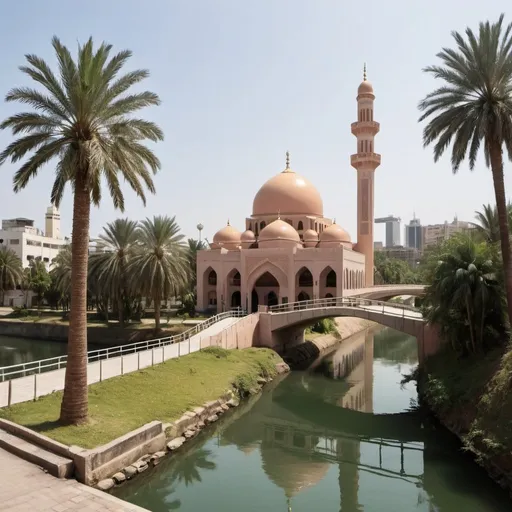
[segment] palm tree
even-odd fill
[[[52,261],[50,273],[55,282],[55,286],[62,296],[69,299],[71,288],[71,274],[72,252],[70,244],[65,244],[59,251],[56,257]]]
[[[145,70],[137,70],[118,76],[131,54],[129,50],[110,57],[112,46],[104,43],[95,49],[91,38],[83,45],[79,45],[77,61],[56,36],[52,41],[58,64],[58,76],[53,72],[49,64],[35,55],[26,55],[27,64],[19,69],[38,84],[39,88],[19,87],[12,89],[6,96],[7,102],[18,102],[29,106],[29,111],[10,116],[0,126],[3,130],[9,128],[17,138],[0,155],[0,164],[10,161],[16,163],[31,154],[14,175],[14,191],[19,192],[51,160],[56,160],[56,176],[51,193],[51,202],[58,206],[61,202],[66,185],[70,183],[73,192],[71,310],[70,317],[67,367],[60,419],[64,424],[79,424],[87,421],[88,411],[87,370],[87,279],[90,212],[91,204],[99,205],[102,197],[101,183],[105,180],[115,207],[123,211],[125,205],[120,183],[122,177],[145,203],[145,186],[151,193],[156,191],[151,177],[161,165],[152,151],[142,144],[145,140],[158,141],[163,139],[162,131],[153,123],[132,116],[143,107],[160,104],[158,96],[150,92],[126,93],[150,74]]]
[[[199,448],[191,453],[188,453],[186,457],[182,457],[176,464],[172,473],[177,478],[178,482],[183,482],[187,487],[196,482],[202,482],[201,474],[199,473],[199,469],[202,469],[210,471],[215,470],[217,466],[215,462],[208,459],[212,454],[211,450],[203,448]]]
[[[141,222],[138,230],[139,246],[129,265],[128,270],[133,279],[132,286],[144,296],[151,297],[154,303],[155,315],[155,332],[160,331],[160,319],[161,301],[179,293],[184,288],[188,278],[185,247],[182,241],[185,236],[179,233],[180,229],[174,217],[170,218],[166,216],[155,216],[152,220],[148,219]]]
[[[23,278],[23,269],[21,261],[14,251],[4,246],[0,246],[0,305],[4,305],[5,290],[14,288],[18,285],[21,285]]]
[[[503,149],[507,155],[512,160],[512,25],[503,26],[504,15],[501,15],[496,23],[480,23],[478,33],[474,33],[470,28],[466,28],[466,37],[457,32],[452,32],[458,49],[443,48],[437,55],[442,61],[442,66],[428,66],[424,71],[443,81],[442,85],[424,98],[418,106],[423,113],[419,121],[430,119],[424,130],[424,146],[434,143],[434,161],[438,160],[448,147],[452,143],[451,160],[454,174],[468,155],[470,170],[474,168],[482,142],[487,166],[491,168],[496,200],[509,318],[512,322],[512,264],[509,240],[509,225],[503,173]]]
[[[475,211],[475,217],[478,222],[472,223],[485,242],[492,243],[498,243],[500,239],[499,224],[497,209],[489,204],[487,205],[482,205],[482,211]]]
[[[126,219],[118,219],[104,227],[104,234],[99,235],[98,251],[92,254],[90,260],[90,272],[96,275],[101,286],[113,300],[117,301],[118,315],[120,326],[124,328],[124,315],[125,303],[128,293],[128,279],[127,270],[130,259],[137,243],[137,222]]]
[[[29,270],[30,287],[37,297],[37,308],[40,315],[42,300],[45,292],[48,291],[51,285],[51,278],[46,268],[45,264],[40,257],[30,260]]]

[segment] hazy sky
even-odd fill
[[[0,93],[3,97],[11,87],[29,84],[18,68],[27,53],[35,53],[54,63],[50,41],[54,34],[73,49],[92,35],[96,41],[107,40],[118,50],[128,48],[135,52],[129,68],[149,68],[151,76],[144,85],[161,96],[162,104],[143,113],[164,129],[165,141],[155,146],[163,168],[156,178],[157,195],[149,199],[147,208],[126,188],[126,216],[137,219],[156,214],[175,215],[185,234],[196,237],[196,224],[201,221],[209,238],[230,219],[233,226],[243,231],[245,217],[251,214],[253,198],[261,184],[284,168],[286,149],[291,152],[291,167],[312,181],[323,195],[325,216],[335,217],[355,237],[356,211],[356,172],[350,165],[350,154],[356,152],[356,142],[350,131],[350,123],[356,120],[356,90],[362,78],[363,61],[367,61],[368,77],[375,89],[375,119],[382,124],[374,147],[382,156],[382,164],[376,171],[375,216],[394,214],[407,223],[415,212],[424,224],[454,219],[473,220],[474,210],[494,200],[491,175],[482,162],[472,174],[466,165],[453,177],[448,157],[434,165],[431,149],[423,149],[417,106],[419,100],[435,86],[434,80],[422,73],[422,67],[438,62],[435,54],[444,46],[454,46],[450,30],[462,30],[485,19],[495,20],[511,0],[432,0],[425,2],[402,0],[139,0],[89,0],[84,3],[56,0],[24,0],[16,2],[3,2],[0,23],[1,56]],[[46,167],[22,193],[12,194],[12,176],[17,167],[5,164],[0,170],[0,218],[23,216],[33,218],[42,229],[53,176],[53,166]],[[101,207],[92,211],[91,235],[96,237],[105,223],[119,216],[105,193]],[[61,210],[64,234],[71,234],[72,195],[68,188]],[[21,108],[1,102],[1,119]],[[511,165],[507,162],[505,170],[508,193],[512,188]],[[11,141],[10,132],[0,133],[1,149]],[[384,227],[378,226],[376,240],[383,239]]]

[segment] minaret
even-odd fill
[[[373,286],[374,278],[374,172],[381,162],[381,155],[374,153],[374,137],[379,132],[380,126],[374,119],[374,101],[375,97],[371,83],[366,79],[366,63],[364,69],[363,80],[358,89],[357,101],[358,109],[358,121],[351,125],[352,134],[357,137],[357,153],[351,156],[351,164],[357,171],[357,243],[356,250],[365,255],[365,283],[366,287]]]

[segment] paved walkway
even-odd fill
[[[52,512],[79,511],[144,512],[145,509],[121,500],[104,492],[88,487],[74,480],[66,480],[58,479],[46,473],[40,468],[0,448],[0,511],[23,512],[47,511]]]

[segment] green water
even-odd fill
[[[67,343],[63,342],[5,336],[0,336],[0,367],[8,366],[18,364],[65,355],[67,354]],[[89,345],[89,350],[93,350],[100,347]]]
[[[117,496],[155,512],[177,510],[184,512],[267,511],[310,512],[314,511],[373,512],[504,512],[512,509],[510,500],[460,448],[457,440],[443,429],[428,423],[414,407],[417,396],[414,385],[400,386],[401,375],[411,370],[417,362],[415,338],[387,329],[374,334],[368,333],[353,337],[307,372],[295,372],[267,386],[262,394],[229,413],[190,443],[184,451],[166,459],[163,463],[115,490]]]

